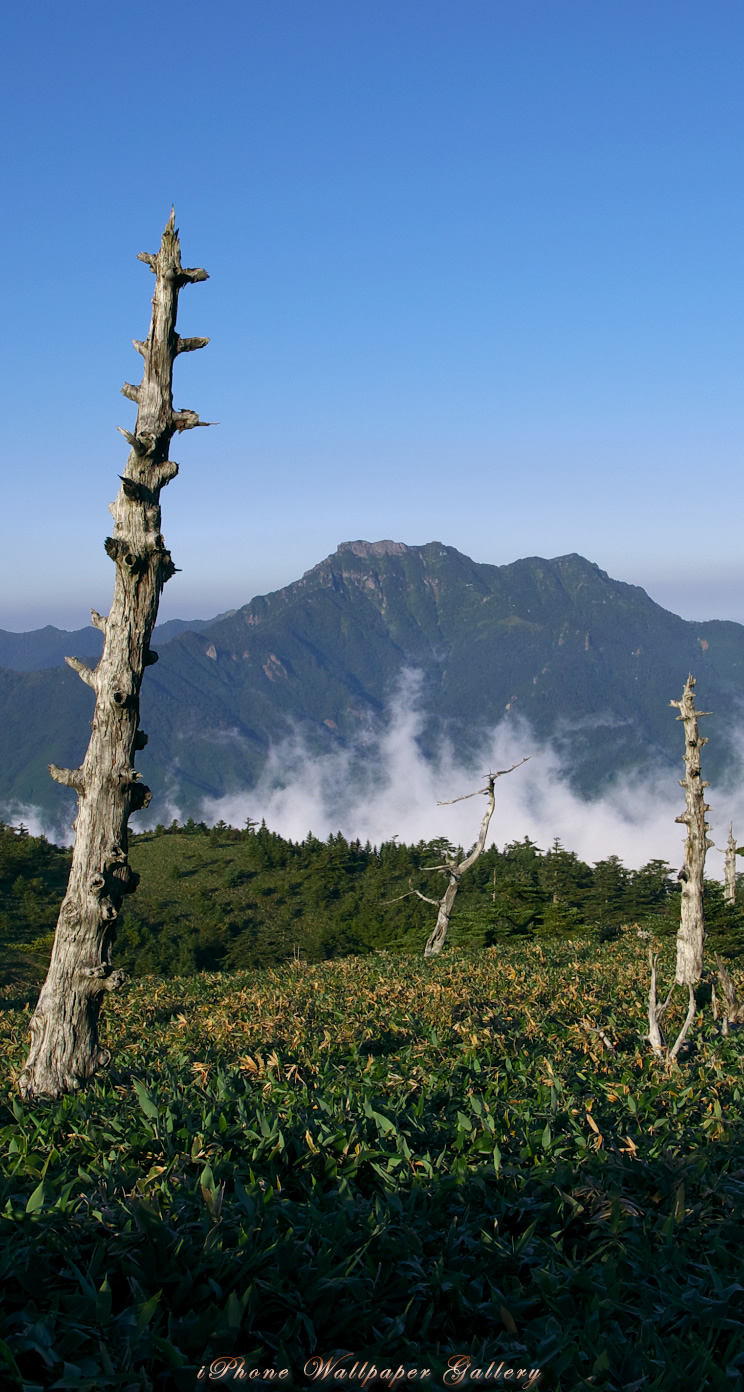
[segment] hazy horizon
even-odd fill
[[[744,623],[744,603],[740,603],[735,586],[713,578],[696,583],[686,576],[664,578],[648,584],[628,574],[613,574],[609,571],[612,579],[641,586],[657,604],[682,618],[699,622],[715,619]],[[277,582],[245,596],[229,596],[225,590],[222,598],[227,601],[218,608],[197,599],[185,612],[172,603],[168,607],[161,603],[158,625],[173,619],[188,620],[212,619],[225,612],[243,607],[253,599],[270,594],[300,579],[305,572],[298,567],[282,572]],[[10,632],[30,632],[50,625],[64,631],[76,631],[89,625],[91,606],[71,607],[63,601],[27,611],[26,621],[0,622],[0,629]],[[472,554],[471,559],[479,563],[509,565],[510,561],[493,561],[486,557]],[[598,556],[584,558],[599,565],[600,569],[607,570]],[[426,540],[450,544],[443,536]],[[369,541],[383,540],[377,537],[364,537]],[[314,565],[325,559],[325,555],[316,559]],[[412,546],[427,544],[405,541]],[[516,556],[510,559],[515,561],[526,558]]]

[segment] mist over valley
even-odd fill
[[[147,672],[141,695],[142,725],[151,739],[137,761],[154,799],[138,825],[191,817],[240,825],[249,815],[294,838],[337,831],[378,843],[396,834],[408,842],[440,834],[469,843],[473,810],[435,806],[475,786],[485,768],[507,766],[527,753],[540,755],[500,788],[491,836],[498,844],[527,834],[544,846],[557,836],[588,860],[617,852],[638,865],[653,855],[676,861],[681,837],[674,825],[682,747],[670,699],[679,694],[689,670],[698,678],[698,705],[709,711],[704,768],[714,787],[713,836],[723,845],[730,818],[738,819],[739,726],[744,680],[744,627],[731,621],[690,622],[660,607],[639,587],[615,580],[582,556],[525,559],[501,566],[479,563],[442,543],[346,542],[295,583],[207,621],[170,620],[155,631],[159,662]],[[85,751],[92,694],[60,660],[71,654],[93,663],[101,649],[101,634],[93,627],[68,634],[50,627],[26,634],[0,633],[0,706],[6,747],[0,773],[2,815],[66,840],[75,800],[48,777],[49,762],[76,766]]]

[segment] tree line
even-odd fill
[[[237,829],[220,822],[213,827],[190,820],[130,836],[130,862],[141,877],[141,890],[125,907],[117,947],[117,959],[126,973],[174,976],[203,971],[268,967],[297,956],[309,961],[377,951],[421,953],[431,928],[431,909],[414,896],[397,897],[435,859],[455,856],[458,849],[443,838],[406,845],[395,839],[376,846],[335,834],[322,841],[310,833],[301,841],[288,840],[261,824]],[[629,929],[663,937],[676,933],[680,915],[680,883],[666,861],[653,859],[638,869],[627,868],[616,854],[589,865],[557,839],[546,849],[527,838],[485,850],[462,881],[447,941],[456,947],[487,947],[504,938],[589,938],[602,943]],[[70,853],[25,830],[0,823],[0,942],[5,975],[23,965],[38,969],[48,961],[54,925],[69,871]],[[744,952],[744,888],[739,877],[735,904],[726,904],[723,886],[716,880],[705,881],[706,932],[713,948],[732,958]]]

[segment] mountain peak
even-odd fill
[[[363,540],[341,542],[337,548],[337,553],[346,551],[350,551],[355,555],[362,558],[377,557],[385,555],[399,555],[407,553],[415,549],[403,543],[390,540],[382,540],[374,542],[370,542]]]
[[[437,541],[408,545],[394,540],[344,542],[301,579],[213,621],[165,623],[162,648],[157,680],[144,683],[142,708],[146,724],[151,713],[158,736],[141,760],[147,784],[169,790],[175,769],[178,806],[199,817],[202,801],[254,787],[266,768],[274,779],[280,749],[306,749],[309,757],[348,750],[350,768],[386,747],[377,742],[406,669],[422,674],[416,713],[419,747],[430,758],[445,739],[455,758],[470,759],[507,720],[511,738],[519,736],[518,716],[529,722],[538,745],[550,741],[571,785],[593,796],[622,772],[652,767],[661,758],[675,770],[681,754],[669,704],[690,670],[698,673],[707,706],[716,712],[721,736],[710,747],[709,772],[721,778],[733,757],[724,731],[735,724],[744,686],[744,626],[733,623],[689,623],[659,607],[641,588],[612,579],[594,563],[575,553],[552,558],[528,557],[503,565],[482,564]],[[87,658],[83,637],[50,630],[40,634],[0,634],[0,667],[16,664],[26,670],[0,671],[0,730],[13,759],[0,760],[0,798],[4,804],[62,806],[44,768],[52,760],[74,767],[87,738],[89,694],[68,670],[40,670],[72,650]],[[99,649],[102,634],[90,628]]]

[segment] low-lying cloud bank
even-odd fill
[[[310,830],[321,839],[336,832],[378,845],[395,837],[409,843],[442,837],[468,848],[475,840],[485,803],[476,798],[446,806],[438,805],[483,787],[483,775],[490,770],[507,769],[528,754],[530,761],[498,780],[488,843],[501,846],[527,836],[545,851],[556,838],[590,864],[615,853],[631,868],[661,858],[674,867],[681,864],[685,828],[674,820],[684,809],[684,795],[674,772],[655,770],[622,777],[600,798],[587,801],[569,788],[556,750],[538,740],[525,720],[505,720],[484,739],[476,757],[462,761],[445,742],[432,760],[424,757],[417,741],[422,725],[417,674],[406,673],[391,704],[386,729],[355,748],[311,755],[300,734],[274,746],[256,787],[203,802],[196,817],[211,825],[221,819],[236,827],[264,818],[270,828],[293,840],[302,840]],[[717,847],[708,851],[707,874],[720,878],[730,820],[740,841],[744,840],[744,785],[738,775],[740,760],[734,760],[731,785],[709,788],[711,836]],[[15,805],[2,813],[5,822],[23,822],[34,835],[42,833],[59,842],[71,842],[71,832],[34,807]],[[140,829],[156,820],[185,819],[175,797],[160,799],[156,817],[138,814],[134,825]],[[744,748],[743,733],[736,740],[736,748]]]
[[[73,814],[68,818],[61,815],[57,819],[45,809],[15,800],[0,805],[0,819],[5,825],[17,828],[22,826],[33,836],[46,836],[49,841],[59,846],[71,845],[74,840],[74,834],[69,824]]]
[[[210,824],[220,819],[241,827],[247,818],[264,819],[270,828],[296,841],[311,831],[320,838],[341,830],[345,836],[378,844],[395,836],[408,843],[442,837],[467,847],[474,842],[485,805],[475,798],[448,806],[436,805],[482,788],[485,771],[509,768],[527,754],[531,761],[496,782],[496,805],[489,832],[489,844],[503,845],[528,837],[546,850],[556,838],[590,864],[614,854],[634,868],[656,858],[680,865],[685,829],[673,819],[684,810],[684,796],[676,777],[665,770],[621,778],[599,799],[586,801],[566,783],[557,753],[536,737],[525,720],[506,720],[489,733],[476,757],[463,762],[445,743],[432,761],[425,759],[416,740],[422,725],[415,674],[408,673],[391,705],[388,728],[359,751],[339,751],[320,756],[308,754],[300,736],[274,747],[258,785],[248,792],[204,801],[199,815]],[[730,820],[744,828],[744,789],[711,791],[711,836],[719,847],[725,846]],[[711,849],[706,866],[710,876],[721,876],[724,858]]]

